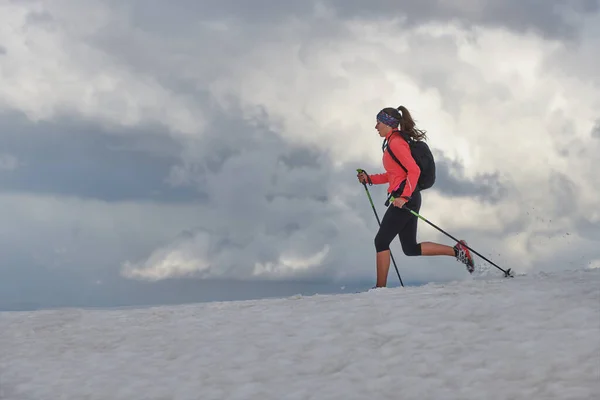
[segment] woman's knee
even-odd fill
[[[402,246],[403,251],[406,256],[419,256],[422,254],[421,249],[421,245],[420,243],[418,244],[410,245],[406,245]]]
[[[375,236],[374,243],[376,250],[376,252],[379,252],[389,250],[390,242],[392,242],[385,237],[385,236],[380,233],[379,233]]]

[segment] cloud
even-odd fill
[[[202,273],[210,268],[210,264],[205,260],[210,246],[210,235],[204,232],[200,232],[192,237],[178,240],[166,247],[155,250],[149,258],[141,265],[137,265],[126,261],[123,266],[123,275],[132,278],[143,278],[153,280],[158,280],[166,278],[194,275],[199,272],[202,277]]]
[[[166,242],[144,259],[133,259],[123,263],[124,276],[145,279],[153,279],[176,276],[241,279],[274,278],[322,279],[335,274],[362,276],[361,269],[353,267],[339,270],[338,265],[347,262],[343,250],[348,244],[348,236],[352,235],[357,239],[373,240],[356,229],[357,220],[350,213],[339,210],[335,200],[337,188],[336,179],[355,182],[354,175],[343,177],[343,173],[331,174],[330,161],[326,154],[313,148],[290,145],[273,132],[252,127],[237,119],[226,120],[217,114],[214,123],[222,125],[228,136],[217,140],[208,134],[187,147],[183,162],[178,167],[179,185],[201,186],[209,196],[206,202],[195,211],[202,222],[192,225],[177,238]]]
[[[189,0],[183,0],[166,6],[161,2],[155,1],[133,2],[129,4],[131,14],[135,16],[135,23],[146,29],[157,24],[181,31],[183,26],[189,26],[198,21],[227,21],[251,25],[270,25],[290,18],[305,20],[314,16],[328,17],[338,20],[401,21],[411,26],[432,23],[458,22],[468,28],[483,26],[511,29],[520,34],[533,31],[549,38],[573,38],[580,28],[580,22],[587,15],[598,13],[600,6],[597,0],[578,0],[566,2],[558,0],[549,0],[541,2],[537,0],[510,0],[501,2],[492,0],[476,0],[457,2],[438,0],[425,0],[417,2],[385,0],[374,0],[368,3],[355,0],[328,0],[295,2],[282,2],[274,0],[261,0],[250,3],[238,0],[204,1],[200,3]]]
[[[592,128],[591,136],[594,138],[600,139],[600,119],[598,119],[593,129]]]
[[[457,197],[469,197],[473,196],[485,202],[492,202],[497,203],[510,194],[506,183],[501,181],[499,172],[481,174],[469,179],[464,178],[465,172],[465,168],[459,161],[446,158],[442,152],[438,154],[436,158],[436,181],[439,183],[434,187],[444,194]]]
[[[132,257],[142,257],[148,254],[160,243],[173,238],[194,220],[194,206],[175,204],[160,204],[149,202],[107,202],[94,199],[84,199],[63,195],[26,194],[2,193],[0,197],[3,219],[0,234],[3,238],[0,249],[5,256],[0,264],[4,282],[12,282],[16,288],[20,282],[12,277],[22,277],[22,271],[39,268],[82,276],[94,281],[100,278],[115,275],[122,261]]]
[[[0,171],[12,171],[19,167],[19,160],[14,155],[8,154],[0,154]]]
[[[4,29],[3,44],[6,53],[2,60],[3,71],[0,83],[0,106],[22,110],[31,120],[44,120],[65,115],[76,115],[103,123],[116,124],[128,127],[149,122],[166,123],[176,134],[187,134],[201,129],[203,118],[186,97],[161,86],[155,77],[143,74],[121,65],[105,53],[86,42],[86,37],[118,16],[114,14],[107,3],[96,1],[82,7],[61,2],[50,4],[38,2],[8,2],[0,6],[0,22]]]
[[[597,52],[588,51],[598,45],[597,2],[503,2],[478,1],[458,4],[442,1],[403,4],[378,1],[367,6],[358,2],[285,3],[264,1],[262,10],[243,2],[93,2],[80,5],[63,2],[13,2],[0,5],[0,25],[4,28],[0,100],[3,150],[25,165],[6,175],[0,195],[8,221],[3,230],[11,239],[4,250],[22,255],[36,249],[29,261],[58,268],[117,271],[132,279],[200,278],[205,279],[356,279],[373,277],[375,217],[354,172],[359,166],[370,172],[381,172],[381,142],[374,129],[375,115],[382,107],[406,105],[427,133],[438,162],[438,185],[424,193],[423,215],[502,264],[526,269],[551,269],[596,258],[599,181],[594,166],[598,148]],[[467,274],[452,258],[398,258],[400,271],[413,280],[458,279]],[[452,244],[448,237],[421,223],[418,238]],[[381,218],[386,187],[370,187]],[[401,255],[397,241],[392,249]]]
[[[0,192],[12,192],[74,196],[112,201],[138,200],[143,201],[198,201],[206,196],[199,190],[187,188],[173,187],[167,182],[172,165],[178,163],[181,144],[170,137],[159,127],[151,127],[110,130],[93,122],[63,118],[58,118],[42,124],[36,124],[19,113],[0,113],[0,129],[4,132],[0,137],[0,147],[10,153],[0,157],[0,169],[12,172],[3,178],[0,188]]]
[[[245,279],[256,279],[266,278],[267,280],[285,278],[297,278],[305,272],[322,266],[329,252],[329,245],[324,245],[323,249],[315,254],[311,252],[304,254],[293,246],[288,250],[281,253],[276,259],[262,262],[257,261],[250,270],[251,263],[241,264],[231,264],[232,259],[239,259],[243,257],[231,257],[232,253],[248,253],[249,248],[240,249],[235,246],[224,237],[201,230],[196,232],[186,232],[178,239],[161,248],[157,249],[144,261],[136,264],[128,261],[123,264],[122,271],[123,276],[130,278],[155,281],[167,278],[183,277]]]

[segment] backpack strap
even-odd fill
[[[388,153],[396,163],[398,163],[404,171],[408,174],[408,170],[399,160],[392,151],[389,145],[389,140],[385,139],[381,149],[385,152],[387,150]],[[400,184],[399,188],[394,191],[387,199],[385,205],[387,207],[392,197],[400,195],[404,189],[406,182],[406,180]],[[403,139],[408,142],[411,138],[404,132],[396,130],[390,135],[390,139],[394,133],[398,132]],[[412,198],[403,196],[406,200],[410,200]]]
[[[391,149],[389,145],[389,140],[385,139],[383,143],[382,148],[382,149],[384,153],[387,149],[389,155],[391,156],[393,160],[401,166],[406,173],[408,173],[408,172],[407,168],[403,166],[403,165],[394,154]],[[406,137],[407,135],[403,134],[403,132],[397,130],[391,133],[393,134],[389,136],[391,137],[395,132],[398,132],[403,139],[408,141]]]

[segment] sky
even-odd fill
[[[374,236],[378,225],[362,186],[356,181],[356,167],[381,173],[381,140],[374,129],[376,112],[385,107],[406,106],[426,133],[437,163],[437,185],[423,193],[422,215],[503,267],[528,272],[600,267],[598,248],[600,240],[600,179],[595,166],[600,149],[600,75],[597,71],[600,39],[599,1],[413,1],[254,1],[137,1],[91,0],[87,2],[11,0],[0,3],[0,304],[129,304],[136,301],[176,301],[189,291],[193,299],[235,298],[358,284],[372,285],[375,278]],[[405,258],[397,241],[391,247],[405,284],[469,279],[466,268],[450,257]],[[417,239],[453,245],[452,240],[421,222]],[[384,213],[385,186],[373,186],[369,189],[381,218]],[[392,265],[388,282],[397,279]]]

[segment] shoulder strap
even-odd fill
[[[391,149],[389,145],[389,141],[386,139],[383,144],[382,149],[385,152],[387,150],[389,154],[395,162],[399,164],[404,170],[406,172],[408,172],[407,168],[403,166],[403,165],[394,154]],[[406,139],[399,130],[398,132],[406,141]],[[394,134],[393,132],[392,135]]]

